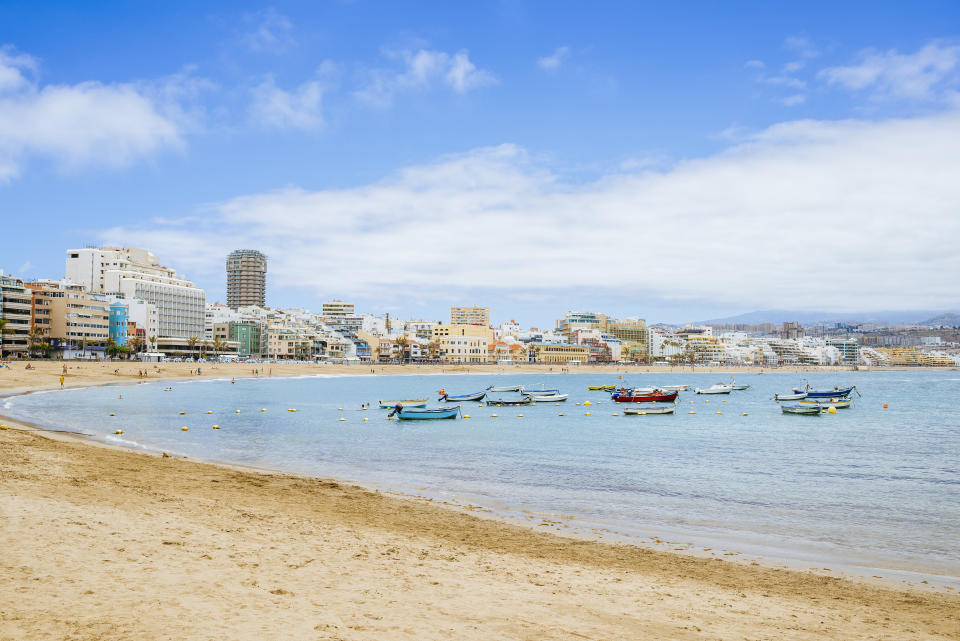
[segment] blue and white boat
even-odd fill
[[[396,415],[399,420],[426,420],[455,419],[460,416],[460,406],[433,409],[417,408],[410,408],[399,406],[392,411],[388,416]]]

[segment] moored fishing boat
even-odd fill
[[[824,408],[833,407],[839,409],[849,408],[852,404],[852,400],[848,398],[833,398],[829,399],[819,398],[809,398],[799,401],[798,404],[810,407],[819,407]]]
[[[487,392],[524,392],[524,386],[520,385],[509,385],[507,386],[491,386],[487,388]]]
[[[441,388],[439,401],[446,402],[458,402],[479,401],[485,397],[486,391],[463,395],[450,395],[446,393],[444,389]]]
[[[535,402],[562,402],[567,400],[569,394],[528,394],[525,396]]]
[[[790,394],[774,394],[774,400],[779,402],[782,401],[796,401],[804,399],[808,396],[804,391],[800,393]]]
[[[531,396],[525,396],[519,399],[501,399],[503,398],[492,400],[488,399],[486,402],[486,406],[514,406],[529,405],[533,403]]]
[[[417,408],[409,408],[401,406],[397,406],[388,416],[392,416],[396,415],[399,420],[425,420],[454,419],[459,417],[461,411],[459,406],[433,409]]]
[[[709,388],[702,389],[700,388],[696,388],[695,393],[698,394],[729,394],[733,391],[731,387],[721,383],[719,383],[714,385]]]
[[[561,390],[557,389],[548,389],[542,387],[538,389],[525,389],[521,392],[526,395],[535,394],[543,395],[544,394],[559,394]]]
[[[587,386],[587,389],[591,391],[611,391],[615,390],[617,386],[614,384],[610,385]]]
[[[406,400],[378,400],[379,407],[382,409],[392,409],[398,405],[402,405],[405,407],[425,407],[429,399],[408,399]]]
[[[669,404],[661,406],[655,407],[643,407],[635,408],[629,407],[623,409],[624,415],[642,415],[665,414],[675,414],[675,405]]]
[[[625,403],[673,402],[678,395],[678,391],[668,392],[660,390],[655,390],[651,393],[630,388],[622,388],[614,393],[611,398],[617,403]]]
[[[681,385],[666,385],[660,386],[660,389],[667,391],[688,391],[690,386],[685,384]]]
[[[811,390],[808,384],[804,389],[793,388],[793,393],[806,393],[808,398],[819,398],[842,397],[849,396],[852,391],[856,389],[856,386],[852,386],[845,388],[840,388],[836,385],[833,390],[823,390],[825,391]]]
[[[820,408],[798,405],[781,405],[781,409],[784,414],[809,415],[818,415],[821,413]]]

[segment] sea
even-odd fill
[[[324,375],[278,378],[163,381],[39,392],[0,399],[0,413],[51,429],[72,431],[115,444],[201,460],[265,468],[311,477],[332,478],[459,507],[570,536],[640,543],[699,554],[949,586],[960,587],[960,372],[949,370],[736,374],[736,382],[751,387],[728,395],[696,395],[692,389],[730,380],[730,375],[682,370],[644,374],[415,374],[403,375]],[[377,399],[429,399],[429,407],[440,407],[438,389],[459,395],[510,384],[559,389],[569,401],[521,407],[493,407],[474,402],[462,403],[462,419],[431,421],[391,421]],[[627,416],[605,391],[588,391],[587,386],[604,384],[647,386],[688,384],[692,391],[679,393],[674,415]],[[811,416],[784,415],[773,398],[806,382],[818,390],[855,385],[852,408]],[[516,398],[518,394],[493,392],[492,398]]]

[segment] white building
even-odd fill
[[[81,284],[90,292],[114,297],[128,303],[134,300],[142,300],[155,305],[157,312],[157,335],[162,338],[179,338],[202,337],[204,332],[205,293],[173,270],[160,264],[150,251],[139,248],[102,247],[67,250],[66,275],[68,280]]]

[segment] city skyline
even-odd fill
[[[53,4],[40,22],[29,4],[13,2],[0,8],[6,30],[0,45],[0,199],[7,230],[23,240],[4,249],[0,267],[20,278],[59,277],[63,248],[95,243],[148,248],[208,291],[208,299],[226,301],[222,258],[238,247],[254,247],[271,257],[268,306],[319,308],[323,300],[340,297],[371,311],[413,318],[444,318],[450,305],[489,304],[494,319],[544,327],[566,310],[594,310],[670,323],[692,322],[762,309],[822,309],[839,312],[922,309],[956,311],[960,303],[953,276],[960,271],[952,242],[960,233],[953,207],[960,197],[960,107],[955,4],[934,2],[906,9],[895,3],[787,7],[695,5],[696,21],[680,9],[614,4],[603,10],[530,4],[403,9],[358,3],[324,5],[218,3],[173,18],[159,9],[80,10]],[[78,46],[80,34],[93,35],[93,43]]]

